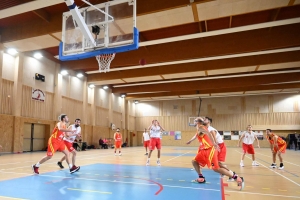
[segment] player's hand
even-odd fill
[[[186,143],[187,145],[191,143],[191,141],[189,141]]]
[[[239,143],[238,145],[237,143],[237,147],[240,147]]]
[[[215,149],[219,152],[220,152],[220,147],[216,144],[214,144]]]

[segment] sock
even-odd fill
[[[37,164],[34,165],[37,167],[41,166],[40,165],[39,161]]]
[[[150,161],[150,158],[147,158],[147,161]]]
[[[73,167],[72,164],[69,164],[69,168],[71,169]]]
[[[239,161],[242,163],[243,163],[243,160]]]
[[[237,179],[237,175],[233,172],[233,176],[232,177],[233,179]]]
[[[160,161],[160,158],[158,158],[157,161]]]
[[[199,176],[199,178],[204,178],[203,174],[198,174]]]

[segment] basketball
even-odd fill
[[[141,65],[145,65],[146,64],[146,60],[144,59],[140,59],[139,64]]]

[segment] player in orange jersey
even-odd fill
[[[35,174],[39,174],[38,170],[41,163],[42,164],[48,160],[52,158],[52,157],[56,151],[62,151],[62,153],[64,153],[66,158],[66,162],[68,163],[70,169],[70,173],[73,173],[79,170],[81,168],[70,164],[69,159],[69,153],[64,143],[63,137],[66,136],[70,136],[75,133],[75,131],[67,129],[65,124],[69,122],[67,115],[63,114],[61,115],[60,116],[60,122],[58,122],[53,130],[52,134],[49,139],[48,142],[47,155],[40,160],[39,162],[32,166],[33,171]]]
[[[266,129],[266,139],[269,141],[271,150],[272,152],[273,159],[273,163],[271,164],[270,168],[276,168],[276,154],[277,154],[280,161],[280,165],[278,169],[280,169],[280,170],[284,169],[283,160],[281,154],[284,153],[285,153],[287,145],[285,141],[281,138],[275,134],[274,133],[273,134],[271,129]]]
[[[122,133],[121,135],[120,130],[118,127],[116,130],[116,133],[114,133],[115,146],[114,150],[115,156],[117,155],[116,152],[118,148],[119,150],[119,156],[123,155],[121,153],[122,137]]]
[[[195,181],[196,182],[200,183],[204,183],[206,180],[200,177],[201,170],[200,172],[200,167],[205,167],[206,165],[217,173],[226,175],[230,178],[232,178],[237,182],[240,189],[241,191],[244,187],[244,179],[233,172],[223,168],[220,168],[218,161],[217,153],[218,145],[211,134],[206,127],[206,122],[205,124],[203,117],[199,117],[195,119],[195,125],[197,129],[197,135],[198,139],[201,143],[197,154],[193,160],[192,159],[192,163],[195,169],[199,176]]]

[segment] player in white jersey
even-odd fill
[[[145,128],[142,139],[142,143],[144,146],[146,151],[145,155],[148,155],[148,149],[147,148],[149,147],[150,143],[150,138],[149,133],[148,133],[146,128]]]
[[[76,119],[74,124],[73,124],[68,127],[68,129],[73,131],[75,132],[71,134],[70,133],[68,137],[64,137],[63,139],[66,147],[71,154],[73,155],[72,158],[72,162],[75,167],[76,156],[77,152],[73,147],[74,139],[75,141],[76,137],[81,137],[81,129],[80,124],[81,120],[80,119]],[[65,167],[61,163],[66,159],[65,156],[56,164],[61,168],[61,169]]]
[[[150,150],[147,161],[146,165],[148,166],[150,163],[150,159],[152,152],[155,148],[156,147],[158,152],[157,157],[158,157],[157,161],[157,165],[159,166],[161,165],[160,160],[161,141],[161,131],[165,131],[164,130],[157,120],[153,120],[151,125],[148,128],[149,131],[150,129],[150,143],[149,150]]]
[[[239,148],[241,140],[243,140],[243,153],[241,157],[240,166],[243,167],[244,167],[244,163],[243,161],[246,153],[251,154],[253,162],[252,161],[252,166],[259,166],[259,165],[255,160],[255,153],[253,145],[255,139],[257,142],[257,147],[260,148],[259,143],[259,141],[255,134],[252,130],[252,126],[250,125],[247,126],[247,131],[244,132],[240,138],[237,145]]]

